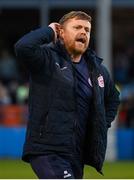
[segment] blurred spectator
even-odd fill
[[[17,65],[15,60],[8,51],[7,49],[3,49],[1,53],[0,60],[0,78],[4,83],[8,83],[10,81],[14,79],[18,79],[18,74],[19,76],[18,72]]]
[[[121,101],[127,100],[132,98],[133,96],[134,98],[134,82],[133,82],[131,83],[130,83],[126,85],[124,85],[121,91],[120,97],[121,99]]]
[[[127,115],[128,104],[127,100],[123,100],[121,103],[118,116],[118,126],[120,127],[124,127],[125,129],[126,125]]]
[[[128,101],[128,108],[126,120],[126,127],[130,128],[134,128],[134,96],[132,96]]]
[[[134,97],[133,97],[130,99],[122,101],[121,106],[119,112],[118,119],[119,119],[118,123],[119,127],[132,128],[134,128]]]
[[[8,87],[10,95],[12,102],[12,104],[17,104],[17,89],[19,86],[19,82],[17,80],[13,80],[8,83]]]
[[[120,95],[121,102],[122,102],[120,107],[118,119],[119,119],[119,127],[121,127],[134,128],[134,83],[130,83],[132,84],[129,84],[123,87],[123,89],[121,91],[121,97]]]
[[[27,104],[28,99],[29,89],[28,83],[24,83],[26,84],[23,84],[19,86],[18,86],[16,94],[17,96],[17,100],[18,104]]]
[[[7,105],[11,103],[11,99],[9,95],[8,91],[4,85],[0,82],[0,105]]]
[[[127,50],[127,54],[129,59],[130,66],[129,67],[129,81],[134,82],[134,45],[130,45]]]

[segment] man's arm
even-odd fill
[[[46,28],[40,28],[29,33],[23,36],[15,45],[15,50],[17,58],[25,65],[27,66],[29,70],[36,72],[36,71],[38,72],[43,66],[48,64],[49,62],[49,51],[47,47],[48,46],[42,47],[42,45],[47,44],[55,40],[57,36],[56,27],[56,23],[52,23]]]
[[[106,79],[105,86],[105,90],[104,94],[105,102],[106,118],[108,128],[111,127],[111,122],[114,120],[118,110],[119,102],[120,104],[119,97],[119,93],[117,89],[116,89],[113,81],[112,81],[108,72],[105,67],[105,75]]]

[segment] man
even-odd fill
[[[119,94],[113,84],[105,67],[101,64],[102,60],[98,57],[88,47],[90,39],[91,25],[91,17],[85,13],[80,11],[72,11],[62,17],[58,23],[51,23],[48,27],[38,29],[27,34],[18,41],[15,48],[18,59],[26,65],[30,72],[30,85],[29,108],[29,118],[25,144],[24,145],[23,160],[30,163],[33,169],[39,178],[61,178],[75,178],[82,179],[84,164],[87,164],[95,167],[98,172],[102,173],[101,171],[105,155],[107,136],[107,129],[111,126],[111,122],[114,120],[119,102],[118,98]]]

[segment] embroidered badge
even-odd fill
[[[88,82],[91,87],[92,87],[92,83],[90,78],[88,78]]]
[[[104,80],[102,75],[101,74],[98,78],[98,83],[101,88],[105,87],[104,86]]]
[[[59,70],[64,70],[68,68],[66,66],[62,67],[60,67],[60,65],[56,62],[55,64],[61,69]]]

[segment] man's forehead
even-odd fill
[[[73,24],[81,25],[85,25],[90,27],[91,25],[91,24],[88,20],[84,19],[76,18],[72,18],[68,20],[68,23]]]

